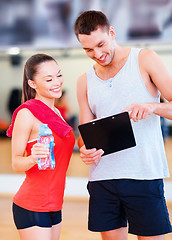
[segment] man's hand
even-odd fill
[[[125,108],[122,112],[127,112],[125,111],[129,112],[130,120],[131,118],[134,122],[138,122],[136,121],[147,118],[147,116],[152,114],[153,112],[154,114],[156,104],[152,103],[139,103],[137,104],[132,104]]]
[[[93,163],[96,163],[96,165],[99,161],[104,152],[102,149],[96,150],[96,148],[90,149],[86,149],[85,145],[83,145],[80,149],[80,156],[82,160],[85,164],[89,165]]]

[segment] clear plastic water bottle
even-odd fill
[[[48,149],[49,147],[50,151],[49,155],[45,158],[38,158],[38,162],[37,160],[39,170],[47,170],[54,169],[55,167],[55,160],[53,152],[54,142],[54,137],[52,136],[52,132],[50,128],[49,128],[47,124],[41,124],[39,127],[39,132],[38,143],[45,144]]]

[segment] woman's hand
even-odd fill
[[[31,149],[31,155],[33,159],[33,162],[37,163],[37,159],[40,158],[46,158],[48,155],[50,151],[49,148],[47,148],[44,144],[38,143],[36,143],[36,145],[35,143]]]
[[[86,149],[85,145],[83,145],[80,149],[80,156],[82,160],[85,164],[89,165],[93,163],[99,164],[98,163],[99,161],[104,152],[102,149],[96,150],[96,148],[90,149]]]

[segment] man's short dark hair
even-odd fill
[[[79,34],[83,34],[90,35],[91,33],[99,28],[103,28],[108,31],[110,26],[109,20],[107,18],[101,11],[89,10],[91,11],[86,11],[80,14],[76,20],[75,22],[74,29],[75,33],[77,37],[77,39]]]

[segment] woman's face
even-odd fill
[[[60,69],[56,62],[52,60],[41,63],[37,67],[37,72],[34,76],[33,82],[32,80],[29,85],[36,90],[36,98],[57,98],[61,97],[62,91],[63,77],[62,77]]]

